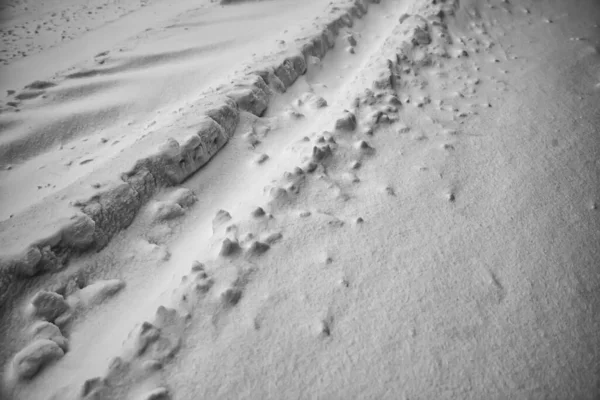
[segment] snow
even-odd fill
[[[73,256],[67,267],[18,282],[1,310],[0,359],[6,366],[2,396],[17,399],[79,399],[82,388],[95,398],[252,399],[312,398],[471,399],[533,398],[598,399],[600,332],[600,229],[599,58],[598,27],[600,8],[593,0],[559,1],[462,0],[434,3],[417,0],[383,0],[342,30],[325,58],[309,60],[308,71],[283,93],[274,92],[263,116],[241,111],[235,134],[213,159],[178,187],[163,188],[105,248]],[[314,17],[329,18],[331,8],[348,3],[276,1],[231,3],[151,2],[142,7],[117,2],[105,3],[98,19],[76,20],[87,33],[51,48],[40,44],[35,55],[11,58],[0,70],[2,87],[16,89],[58,73],[45,97],[21,101],[20,110],[0,113],[0,149],[8,149],[0,158],[0,218],[8,222],[10,214],[41,216],[51,197],[79,191],[77,184],[124,173],[126,160],[166,139],[170,130],[182,130],[198,117],[197,100],[238,76],[293,50],[295,41],[313,32]],[[60,326],[69,343],[66,354],[29,379],[16,381],[10,373],[12,357],[29,344],[26,332],[33,323],[24,308],[38,291],[118,282],[120,290]],[[54,9],[85,10],[82,2],[39,5],[3,19],[3,27],[47,17]],[[30,236],[22,226],[4,224],[11,246]],[[71,80],[63,76],[95,67],[110,71]],[[49,138],[49,128],[74,120],[71,131],[54,130],[61,139]],[[179,210],[168,218],[157,218],[158,206]],[[105,63],[98,67],[91,57],[109,49]],[[354,115],[356,127],[336,122]]]

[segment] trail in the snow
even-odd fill
[[[243,112],[236,134],[212,162],[178,188],[166,189],[146,205],[133,224],[99,253],[83,255],[61,273],[32,282],[22,297],[23,308],[5,317],[4,359],[8,360],[29,341],[22,333],[31,327],[27,315],[54,320],[61,330],[35,328],[50,361],[32,380],[9,381],[13,398],[95,399],[282,398],[519,398],[596,399],[599,393],[600,270],[598,202],[600,198],[596,104],[600,101],[597,25],[600,9],[590,0],[577,0],[576,8],[559,2],[517,4],[492,0],[428,3],[384,0],[339,34],[335,47],[324,59],[310,58],[308,72],[284,93],[276,94],[264,116]],[[67,299],[64,306],[60,296],[38,292],[59,287]],[[18,353],[6,371],[13,371],[28,354]]]

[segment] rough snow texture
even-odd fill
[[[566,23],[553,31],[541,17],[542,10],[567,15],[537,1],[535,16],[510,2],[463,1],[389,2],[365,28],[353,19],[366,13],[366,2],[341,9],[325,28],[298,41],[300,51],[251,68],[215,91],[218,100],[183,131],[174,131],[166,143],[93,196],[76,204],[94,223],[93,231],[80,224],[81,250],[92,243],[105,251],[82,257],[95,283],[55,284],[34,302],[38,317],[56,321],[41,328],[33,343],[20,343],[11,365],[25,378],[57,357],[53,345],[40,351],[38,340],[60,343],[63,332],[74,344],[73,354],[37,376],[35,384],[19,383],[15,392],[23,399],[48,387],[54,399],[297,397],[355,398],[505,398],[518,397],[597,398],[597,270],[597,156],[591,114],[596,101],[580,101],[587,108],[579,112],[573,89],[558,85],[568,68],[548,62],[548,67],[519,57],[555,53],[522,44],[515,25],[548,47],[547,30],[563,40]],[[12,261],[30,274],[61,269],[65,254],[56,247],[64,237],[54,235],[54,247],[29,247]],[[581,59],[570,64],[588,85],[597,61],[597,48],[580,42]],[[230,140],[223,163],[208,165],[204,178],[192,174]],[[552,115],[569,119],[571,136],[558,132]],[[319,60],[334,44],[352,47],[338,49],[322,71]],[[543,103],[545,90],[566,101],[557,105]],[[558,54],[564,60],[576,52],[560,44]],[[86,334],[99,340],[89,347],[80,337]],[[61,389],[53,384],[68,375],[70,384]],[[173,187],[187,179],[193,190]],[[580,92],[595,98],[590,86]],[[74,283],[68,270],[60,277]],[[106,280],[115,271],[123,278]],[[248,132],[231,140],[234,131]]]
[[[75,217],[64,227],[52,235],[52,240],[39,243],[24,244],[20,254],[0,254],[0,304],[10,291],[11,282],[18,276],[33,276],[40,272],[43,261],[38,254],[41,248],[45,247],[49,257],[53,258],[55,253],[60,253],[62,258],[56,268],[60,267],[68,261],[68,256],[92,247],[103,248],[115,234],[129,226],[142,206],[162,187],[178,185],[201,168],[224,146],[235,131],[238,123],[240,110],[247,111],[259,116],[263,114],[268,106],[273,87],[283,91],[294,83],[307,69],[307,58],[311,56],[322,58],[333,45],[341,27],[352,26],[352,19],[362,17],[367,11],[368,0],[357,0],[347,11],[327,24],[320,33],[307,40],[297,55],[287,57],[278,64],[267,68],[265,72],[258,72],[238,78],[231,88],[226,90],[222,104],[207,111],[187,138],[182,143],[170,138],[156,153],[137,160],[133,168],[123,174],[120,180],[108,185],[108,189],[101,191],[88,200],[78,202],[77,206],[84,213]],[[49,87],[39,84],[34,87]]]
[[[206,164],[226,144],[238,125],[240,110],[250,112],[258,116],[262,115],[268,106],[273,87],[283,91],[291,86],[307,69],[307,58],[313,56],[322,58],[333,45],[341,27],[352,26],[352,20],[363,16],[367,10],[368,0],[357,0],[346,11],[326,25],[320,33],[305,41],[297,55],[287,57],[263,71],[239,77],[230,89],[224,90],[224,97],[221,104],[205,111],[205,116],[200,118],[196,126],[190,127],[191,133],[181,143],[171,138],[154,154],[136,160],[132,169],[122,174],[121,179],[110,184],[88,200],[78,201],[76,205],[82,212],[53,234],[51,240],[34,243],[21,243],[22,249],[18,254],[0,254],[0,304],[9,295],[12,281],[18,276],[33,276],[39,273],[44,260],[39,257],[40,249],[45,247],[49,258],[60,252],[62,259],[58,261],[57,270],[67,261],[68,256],[93,247],[97,249],[104,247],[115,234],[130,225],[142,206],[161,188],[180,184]],[[53,84],[34,84],[35,88],[46,88]]]

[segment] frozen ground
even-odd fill
[[[596,399],[600,397],[600,147],[598,132],[600,124],[600,6],[593,0],[466,0],[460,1],[382,0],[339,30],[334,47],[321,59],[307,55],[307,71],[283,92],[272,86],[267,110],[253,113],[241,110],[235,133],[210,162],[179,185],[163,188],[146,202],[130,225],[105,244],[13,281],[1,298],[0,359],[4,367],[1,396],[10,399],[275,399],[302,398],[337,399]],[[3,12],[4,66],[0,66],[0,88],[16,92],[6,96],[0,120],[0,250],[28,245],[37,228],[51,226],[57,214],[71,215],[79,199],[103,192],[109,178],[126,172],[130,162],[197,121],[201,106],[239,76],[295,51],[298,41],[311,33],[316,16],[325,21],[350,2],[272,0],[225,5],[199,1],[6,3]],[[22,89],[35,81],[51,82],[45,87]],[[38,25],[50,30],[26,34]]]

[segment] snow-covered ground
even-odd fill
[[[0,300],[0,361],[4,364],[1,399],[343,399],[596,399],[600,397],[600,120],[600,5],[593,0],[445,0],[383,0],[369,6],[367,15],[351,15],[324,58],[306,56],[307,71],[283,92],[274,86],[265,113],[241,111],[235,133],[210,162],[176,187],[164,187],[147,201],[130,225],[101,246],[13,280]],[[205,1],[70,1],[5,3],[2,18],[4,66],[0,66],[0,90],[16,90],[5,98],[0,116],[0,253],[28,245],[40,227],[52,226],[56,213],[73,214],[77,200],[102,192],[110,178],[120,176],[137,157],[196,123],[201,106],[241,75],[261,68],[282,55],[293,54],[319,21],[326,21],[352,2],[270,0],[222,5]],[[0,275],[18,264],[2,261]],[[27,89],[33,81],[50,82]]]

